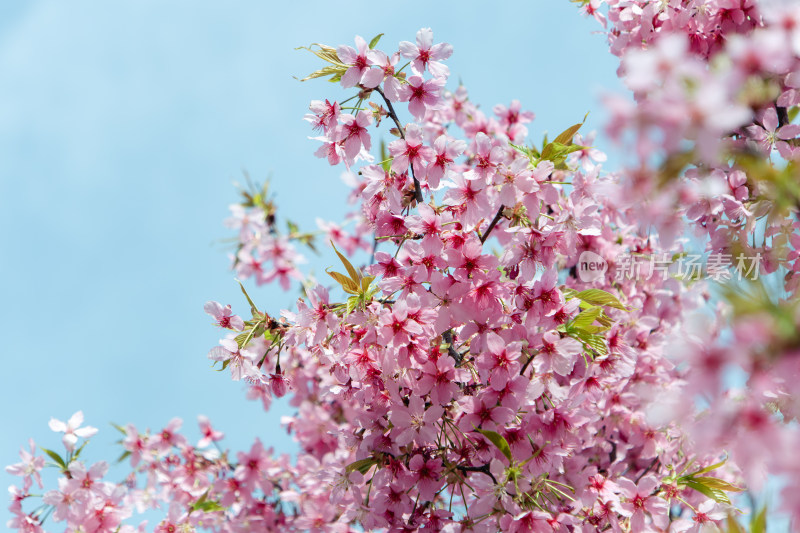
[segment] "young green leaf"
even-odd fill
[[[721,490],[707,486],[701,483],[691,479],[686,481],[687,486],[711,498],[720,503],[731,504],[730,500],[725,493]]]
[[[367,458],[358,460],[350,464],[346,467],[346,473],[348,474],[358,470],[362,474],[366,474],[372,466],[376,464],[377,460],[374,458]]]
[[[212,512],[223,511],[227,508],[222,506],[219,502],[203,499],[196,502],[192,504],[191,509],[194,511]]]
[[[357,283],[350,278],[338,272],[326,270],[329,275],[341,285],[345,292],[352,294],[358,294],[359,287]]]
[[[750,525],[751,533],[767,533],[767,506],[765,505],[752,519]]]
[[[504,437],[495,431],[487,430],[476,428],[475,431],[479,432],[494,444],[506,457],[510,461],[512,461],[512,456],[510,446]]]
[[[578,330],[573,333],[574,336],[593,349],[602,356],[607,354],[608,350],[606,346],[605,339],[603,336],[589,333],[585,331]]]
[[[588,117],[588,112],[581,123],[575,124],[571,126],[565,130],[556,137],[553,142],[563,144],[570,144],[574,136],[584,124],[587,117]]]
[[[45,448],[40,449],[46,454],[59,466],[66,471],[67,466],[64,460],[60,455],[53,451]]]
[[[121,463],[131,455],[131,452],[127,450],[120,455],[116,461],[116,463]]]
[[[377,45],[381,38],[381,37],[385,34],[381,33],[377,35],[369,42],[369,47],[370,49],[374,49]]]
[[[708,466],[692,473],[684,477],[691,477],[706,473],[714,470],[724,465],[727,459],[719,462]]]
[[[346,72],[346,68],[334,65],[329,65],[318,70],[299,80],[303,82],[320,77],[341,75]]]
[[[312,53],[321,59],[334,65],[345,66],[338,56],[336,49],[327,45],[317,43],[313,43],[308,47],[297,47],[296,50],[306,50]],[[317,45],[317,49],[312,48]]]
[[[591,307],[582,312],[573,319],[571,326],[578,329],[584,330],[595,321],[596,318],[602,313],[602,309],[599,307]]]
[[[706,486],[712,488],[717,489],[728,492],[740,492],[745,490],[721,479],[712,477],[692,477],[691,480],[697,482],[701,483]]]
[[[586,289],[588,290],[580,291],[573,296],[587,303],[594,305],[611,307],[627,311],[628,309],[620,303],[616,297],[605,291],[598,289]]]
[[[259,312],[258,309],[253,302],[251,298],[250,298],[241,281],[237,280],[240,286],[241,291],[242,291],[251,307],[251,311],[253,315],[254,315]]]
[[[78,459],[81,453],[86,446],[89,442],[89,440],[85,440],[82,445],[78,448],[77,449],[73,455],[73,460]]]
[[[736,520],[733,514],[729,514],[727,520],[727,533],[746,533],[740,524]]]
[[[331,245],[345,267],[352,280],[358,285],[360,282],[361,277],[361,273],[354,267],[344,255],[340,253],[333,243],[331,241]]]

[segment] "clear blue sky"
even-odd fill
[[[114,459],[119,453],[110,421],[160,429],[172,416],[181,416],[194,436],[196,415],[205,414],[228,435],[225,444],[235,449],[248,447],[256,435],[283,452],[293,448],[278,426],[282,409],[265,414],[226,374],[211,371],[205,355],[220,337],[201,307],[209,298],[246,309],[228,266],[227,251],[218,241],[231,235],[221,224],[237,197],[233,184],[246,168],[257,180],[271,175],[281,211],[312,231],[315,217],[340,220],[346,195],[337,170],[312,156],[317,145],[302,117],[311,98],[339,98],[343,92],[325,81],[301,83],[295,80],[318,68],[318,59],[293,48],[313,42],[350,45],[356,33],[367,38],[384,31],[383,48],[414,37],[419,27],[433,27],[435,40],[453,43],[451,89],[461,79],[485,110],[516,98],[538,115],[529,128],[537,141],[545,129],[556,134],[591,110],[589,129],[600,129],[603,115],[597,97],[602,87],[617,91],[616,66],[594,21],[583,19],[567,0],[510,2],[488,9],[486,2],[382,3],[281,2],[279,9],[257,1],[220,2],[133,0],[116,2],[43,0],[0,3],[0,276],[2,351],[0,386],[0,464],[16,463],[18,447],[33,436],[40,445],[57,448],[61,440],[46,427],[50,416],[64,420],[81,408],[88,423],[102,429],[87,451],[90,459]],[[254,288],[257,303],[274,312],[292,305],[298,294]],[[0,525],[9,517],[3,496]],[[2,471],[0,485],[7,486],[13,479]]]

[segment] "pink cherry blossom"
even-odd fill
[[[65,423],[52,417],[49,423],[50,429],[55,432],[63,432],[64,434],[62,441],[65,447],[68,451],[72,451],[77,443],[79,438],[89,438],[93,436],[98,432],[97,428],[87,426],[82,428],[80,427],[83,423],[83,415],[82,411],[78,411],[70,417],[70,419]]]
[[[402,56],[412,60],[412,68],[416,74],[422,75],[426,68],[435,77],[446,78],[449,74],[449,68],[440,62],[449,58],[452,54],[453,50],[452,46],[446,43],[433,44],[433,31],[429,28],[423,28],[418,31],[416,37],[416,44],[406,41],[400,42],[400,52]]]
[[[422,120],[427,110],[436,108],[440,101],[440,94],[445,82],[440,78],[436,78],[425,80],[420,76],[414,75],[409,77],[406,84],[401,86],[398,92],[400,102],[409,102],[409,110],[414,117],[418,120]]]
[[[205,303],[204,310],[214,318],[217,324],[221,327],[238,331],[242,331],[244,328],[244,323],[240,316],[232,314],[231,305],[223,306],[217,302],[212,301]]]
[[[383,80],[383,73],[382,69],[374,68],[370,68],[372,62],[368,56],[368,44],[361,36],[356,36],[355,41],[357,49],[344,45],[337,47],[337,55],[341,61],[350,66],[342,76],[341,83],[344,88],[348,88],[360,84],[368,88],[374,88]]]

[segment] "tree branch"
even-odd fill
[[[463,356],[454,349],[453,344],[453,339],[451,330],[448,330],[442,334],[443,339],[448,343],[448,353],[455,361],[457,367],[461,365],[463,360]]]
[[[391,103],[379,87],[374,88],[381,96],[386,104],[390,116],[398,128],[401,138],[405,140],[404,130],[400,123],[399,119]],[[414,196],[418,203],[422,203],[423,200],[420,183],[416,177],[414,172],[413,165],[409,161],[409,165],[415,189],[414,190]]]
[[[483,244],[486,240],[493,229],[502,217],[502,213],[505,207],[505,206],[501,205],[492,221],[490,223],[486,231],[480,238],[480,242]]]
[[[483,473],[487,475],[492,479],[495,484],[497,484],[497,480],[491,472],[489,468],[489,464],[485,464],[479,467],[471,466],[457,466],[456,468],[462,471],[467,472],[479,472]]]

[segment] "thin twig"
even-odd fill
[[[533,360],[535,356],[538,352],[538,350],[532,354],[530,354],[526,362],[522,366],[519,374],[520,376],[524,375],[525,371]]]
[[[453,344],[453,339],[451,330],[448,330],[442,334],[443,339],[448,343],[448,353],[455,361],[457,367],[461,365],[463,360],[463,356],[454,349]]]
[[[456,468],[462,471],[467,472],[479,472],[483,473],[487,475],[492,479],[495,484],[497,484],[497,480],[491,472],[489,468],[489,464],[485,464],[479,467],[471,466],[457,466]]]
[[[653,460],[643,472],[638,475],[634,482],[636,485],[641,479],[645,475],[653,468],[658,461],[658,457],[657,457],[653,459]]]
[[[391,103],[380,88],[379,86],[374,89],[380,94],[387,106],[389,115],[397,126],[401,138],[405,140],[404,130],[400,123],[399,119]],[[418,203],[422,203],[423,201],[420,182],[419,182],[414,173],[413,164],[409,161],[409,167],[410,167],[415,189],[414,192],[415,198]]]
[[[484,243],[488,237],[490,233],[502,217],[502,213],[505,207],[501,205],[492,221],[490,223],[486,231],[480,238],[481,243]]]
[[[370,259],[369,264],[371,266],[374,262],[375,255],[377,247],[379,243],[378,238],[374,236],[373,243]]]

